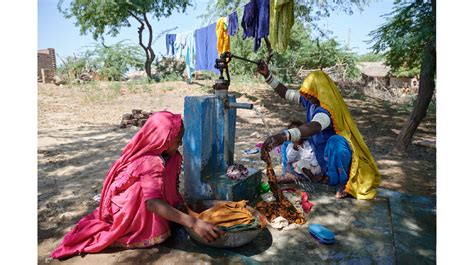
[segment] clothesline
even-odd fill
[[[171,49],[171,55],[184,59],[189,83],[192,79],[192,73],[197,70],[206,70],[218,73],[214,66],[216,57],[217,59],[220,52],[226,51],[230,51],[230,35],[235,35],[239,28],[238,17],[237,11],[252,1],[234,7],[226,17],[225,23],[220,16],[219,20],[208,25],[197,29],[180,33],[166,34],[167,55]]]
[[[231,14],[239,10],[249,3],[248,1],[247,3],[243,4],[240,5],[228,12],[229,13],[223,16],[220,17],[227,17]],[[209,24],[204,27],[206,27],[213,24],[217,22],[216,20],[215,22],[209,23]]]
[[[260,47],[262,38],[271,43],[271,47],[276,46],[279,53],[283,53],[286,49],[291,29],[294,19],[294,0],[290,0],[282,4],[277,4],[275,0],[252,0],[233,8],[227,16],[221,17],[215,22],[203,27],[193,30],[180,33],[174,33],[166,35],[167,54],[170,55],[169,48],[171,48],[171,55],[184,59],[189,80],[191,80],[192,71],[201,70],[218,71],[214,68],[215,60],[219,54],[226,51],[230,51],[230,36],[234,36],[242,27],[242,39],[250,38],[254,38],[254,46],[253,51],[257,52]],[[244,8],[240,22],[237,11]]]
[[[250,2],[246,2],[248,3],[242,4],[233,9],[224,16],[220,16],[223,17],[227,17],[234,12],[239,10],[249,3]],[[215,22],[212,22],[205,26],[199,28],[205,28],[217,22],[218,21],[213,21]],[[186,32],[188,32],[187,30]]]

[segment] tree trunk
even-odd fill
[[[155,54],[151,46],[152,46],[152,40],[153,36],[152,27],[148,20],[146,16],[146,13],[142,13],[143,19],[143,20],[131,11],[128,11],[130,15],[131,15],[140,23],[140,27],[138,28],[139,40],[139,44],[145,52],[146,58],[144,66],[144,69],[149,80],[153,79],[152,78],[151,68],[153,61],[155,58]],[[147,46],[144,45],[143,40],[143,31],[145,28],[145,22],[148,30],[148,41]]]
[[[435,40],[433,37],[427,44],[422,58],[420,76],[419,91],[415,103],[415,105],[408,119],[403,126],[401,131],[396,140],[395,145],[392,150],[391,153],[395,155],[402,155],[406,154],[407,149],[417,128],[426,115],[427,110],[435,89],[435,82],[434,80],[436,68],[436,55]]]
[[[152,27],[147,18],[146,13],[144,13],[143,16],[148,29],[148,43],[146,48],[147,50],[147,54],[145,66],[145,70],[149,79],[151,80],[152,78],[151,67],[153,62],[155,58],[155,54],[152,48],[152,44],[153,34]]]

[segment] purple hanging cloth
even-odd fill
[[[244,13],[243,13],[241,25],[243,29],[243,39],[246,39],[248,37],[255,37],[254,46],[254,52],[257,52],[260,46],[261,42],[261,38],[267,37],[269,34],[269,0],[252,0],[244,6]]]
[[[228,18],[228,33],[230,36],[234,36],[237,33],[238,29],[238,16],[237,11],[235,11],[229,15]]]

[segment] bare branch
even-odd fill
[[[147,26],[149,33],[148,47],[151,47],[152,43],[152,34],[153,34],[151,25],[148,20],[146,14],[147,13],[143,13],[144,20]]]
[[[155,60],[155,55],[153,49],[151,48],[152,44],[153,34],[152,27],[146,15],[146,13],[143,13],[143,16],[149,32],[148,41],[148,51],[150,54],[150,62],[153,62],[154,58]]]
[[[135,14],[129,10],[128,9],[128,13],[133,17],[140,23],[140,27],[138,28],[139,38],[139,44],[145,51],[147,57],[149,56],[148,53],[147,48],[143,43],[143,38],[142,34],[144,29],[144,24],[142,20]]]

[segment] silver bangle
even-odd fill
[[[273,77],[272,73],[269,74],[269,75],[265,80],[266,84],[267,82],[268,84]]]
[[[277,89],[276,88],[280,83],[277,79],[273,77],[273,79],[268,83],[273,90]]]
[[[299,129],[297,128],[292,128],[288,130],[289,135],[290,133],[290,138],[292,142],[298,142],[301,138],[301,133]]]

